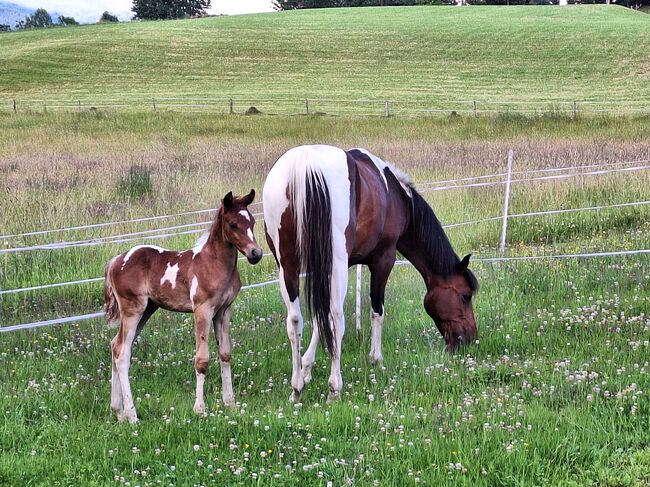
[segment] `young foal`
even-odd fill
[[[423,304],[446,341],[449,350],[476,339],[477,332],[471,300],[478,287],[475,277],[468,268],[469,255],[460,260],[453,250],[433,211],[403,174],[374,155],[359,149],[347,151],[328,146],[302,146],[290,150],[277,161],[267,176],[263,192],[266,238],[280,268],[280,290],[288,311],[287,328],[292,350],[292,400],[299,400],[304,384],[310,382],[319,336],[323,337],[326,348],[332,356],[332,366],[329,380],[330,400],[338,398],[342,387],[340,364],[341,343],[345,328],[343,306],[348,284],[348,265],[367,264],[371,274],[370,293],[372,309],[372,322],[370,359],[374,364],[382,360],[381,337],[384,314],[384,291],[398,251],[411,262],[423,277],[427,290]],[[301,359],[300,351],[303,324],[299,300],[299,274],[306,272],[305,290],[314,321],[311,343]]]
[[[221,369],[223,402],[227,405],[235,405],[231,377],[231,346],[229,331],[232,310],[231,306],[241,287],[237,264],[237,250],[245,255],[250,263],[256,264],[263,256],[253,234],[255,220],[247,208],[253,201],[256,192],[252,191],[246,196],[236,199],[231,192],[226,195],[209,231],[193,249],[182,252],[170,251],[155,246],[141,245],[115,257],[107,264],[105,274],[105,316],[108,322],[120,322],[119,331],[111,342],[112,364],[111,406],[120,421],[137,422],[137,417],[128,377],[132,345],[147,321],[158,308],[183,312],[194,312],[195,322],[196,351],[194,365],[197,378],[194,411],[199,414],[205,411],[203,388],[209,358],[208,341],[210,326],[212,321],[218,345]]]

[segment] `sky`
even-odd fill
[[[120,20],[129,20],[133,14],[131,10],[132,0],[8,0],[9,2],[30,8],[44,8],[50,12],[55,12],[62,15],[71,16],[82,22],[89,22],[96,21],[105,10],[117,15]],[[248,13],[273,11],[270,0],[212,0],[211,7],[208,12],[212,14],[226,14],[231,15]]]

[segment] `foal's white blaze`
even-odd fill
[[[165,272],[163,276],[160,281],[161,286],[166,282],[170,282],[172,289],[175,289],[177,276],[179,269],[178,263],[172,266],[167,262],[167,267]]]
[[[120,270],[123,270],[125,265],[134,253],[141,249],[145,248],[149,248],[155,250],[156,250],[160,253],[163,253],[166,249],[153,245],[139,245],[132,248],[128,251],[124,257],[124,259]]]
[[[252,231],[249,227],[249,229],[247,229],[247,234],[248,238],[252,241],[254,241],[254,236]]]
[[[242,210],[238,213],[241,215],[248,221],[251,221],[251,217],[249,211],[245,210]]]
[[[190,298],[193,308],[194,306],[194,298],[196,294],[198,287],[198,279],[195,275],[191,281],[190,294]]]

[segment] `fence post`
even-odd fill
[[[306,115],[309,115],[309,103],[308,99],[305,99],[305,111]]]
[[[513,154],[513,150],[511,148],[508,153],[507,169],[505,189],[504,204],[503,212],[502,229],[500,242],[499,251],[500,256],[503,256],[505,251],[506,239],[507,225],[509,205],[510,193],[511,176],[512,172]]]
[[[230,115],[233,115],[234,113],[234,101],[231,97],[229,100],[229,111]]]
[[[355,309],[356,327],[357,332],[360,333],[361,329],[361,291],[362,279],[361,281],[362,273],[362,266],[357,264],[356,269],[356,305]]]
[[[577,102],[575,99],[573,102],[573,117],[575,120],[577,113]]]
[[[473,100],[473,109],[474,117],[476,118],[478,117],[477,108],[477,104],[476,100]]]
[[[152,98],[152,108],[155,113],[157,111],[156,106],[155,98]]]
[[[80,113],[81,109],[81,102],[79,99],[77,104],[78,106],[78,110]]]
[[[17,107],[16,100],[14,97],[13,102],[13,109],[14,113],[17,113]]]
[[[385,102],[385,116],[388,117],[390,116],[390,109],[389,102],[387,99]]]

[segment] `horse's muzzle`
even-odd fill
[[[249,263],[252,264],[257,264],[261,259],[263,255],[263,251],[259,248],[253,248],[248,252],[246,256]]]

